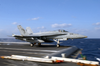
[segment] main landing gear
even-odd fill
[[[41,46],[41,43],[38,43],[38,46]]]
[[[35,46],[33,45],[35,44],[30,44],[31,47]]]
[[[32,47],[37,43],[31,43],[30,46]],[[38,46],[41,46],[41,43],[38,43]]]
[[[37,43],[31,43],[30,46],[32,47]]]

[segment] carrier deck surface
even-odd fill
[[[62,46],[59,48],[56,47],[56,45],[52,45],[48,44],[49,45],[43,44],[43,45],[39,47],[37,46],[31,47],[27,44],[0,44],[0,56],[4,56],[15,55],[21,55],[25,56],[38,57],[42,58],[53,53],[56,53],[64,49],[69,48],[69,46]],[[54,64],[44,63],[35,62],[25,61],[19,61],[15,60],[3,59],[0,58],[0,66],[52,66],[50,65],[55,66],[62,66],[60,65],[65,66],[80,66],[74,63],[66,62],[68,63],[58,63]],[[78,50],[74,53],[71,53],[76,55],[72,58],[74,58],[78,55],[78,51],[80,51],[80,49]],[[71,57],[70,55],[69,57]]]

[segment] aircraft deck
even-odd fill
[[[45,45],[45,44],[40,47],[36,46],[32,47],[29,46],[31,45],[25,44],[0,44],[0,56],[4,56],[17,55],[29,56],[34,57],[38,57],[42,58],[53,53],[56,53],[63,50],[64,49],[68,48],[70,46],[66,47],[68,46],[62,46],[59,48],[56,47],[56,45],[49,45],[51,44]],[[0,58],[0,65],[3,66],[52,66],[50,65],[55,66],[62,66],[60,65],[65,66],[80,66],[74,63],[66,62],[68,63],[58,63],[54,64],[44,63],[35,62],[25,61],[19,61],[15,60],[3,59]],[[79,53],[77,52],[81,50],[77,50],[76,53],[77,53],[76,56],[72,57],[75,58],[76,58],[78,54]]]

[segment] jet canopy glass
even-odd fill
[[[63,30],[57,30],[60,32],[67,32],[69,31]]]

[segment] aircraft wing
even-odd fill
[[[50,35],[31,35],[27,36],[17,35],[11,35],[17,39],[23,40],[29,42],[53,42],[51,40],[44,38],[46,37],[50,37],[55,36],[64,35],[66,34],[50,34],[52,35],[48,34]]]
[[[27,36],[17,35],[12,35],[13,37],[24,38],[29,38],[32,37],[30,38],[34,37],[32,38],[41,37],[46,37],[55,36],[64,35],[66,34],[49,34],[47,35],[31,35]]]

